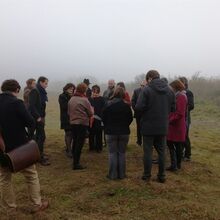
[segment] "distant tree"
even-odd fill
[[[135,76],[135,82],[136,84],[140,84],[141,82],[141,81],[145,80],[146,74],[142,73],[140,74]]]

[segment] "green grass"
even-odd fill
[[[59,129],[59,112],[56,99],[52,99],[48,105],[46,125],[47,139],[45,149],[50,156],[51,166],[45,167],[37,166],[39,173],[42,192],[43,197],[50,200],[50,208],[39,215],[32,215],[25,211],[29,204],[23,177],[19,174],[15,175],[13,180],[17,194],[18,212],[18,219],[46,219],[50,220],[59,219],[98,219],[102,220],[109,219],[132,219],[136,220],[141,219],[166,220],[213,219],[220,219],[220,176],[219,172],[220,166],[220,142],[219,137],[220,133],[219,108],[213,104],[204,102],[197,103],[196,107],[192,115],[191,138],[192,146],[192,162],[183,163],[183,169],[177,173],[167,173],[167,182],[163,184],[151,181],[147,184],[141,180],[143,170],[142,157],[142,149],[135,145],[135,123],[131,125],[132,131],[127,153],[127,172],[128,178],[120,181],[110,181],[105,178],[108,170],[108,156],[106,147],[102,154],[89,153],[87,144],[85,145],[82,155],[82,163],[87,165],[88,168],[84,171],[75,171],[71,170],[71,160],[65,157],[64,152],[63,131]],[[0,208],[0,219],[7,219],[4,209]],[[152,174],[156,176],[158,167],[154,164]]]

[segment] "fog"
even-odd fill
[[[202,76],[220,76],[220,67],[219,63],[220,51],[220,31],[219,27],[220,17],[220,1],[216,0],[110,0],[9,0],[0,0],[0,68],[1,80],[8,78],[15,78],[21,81],[29,77],[47,76],[51,80],[65,80],[88,76],[93,77],[103,82],[110,78],[117,80],[132,81],[136,75],[146,72],[150,69],[156,69],[164,76],[184,75],[189,76],[200,70]]]

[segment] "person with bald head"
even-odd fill
[[[106,100],[109,100],[113,95],[115,87],[115,81],[112,79],[111,78],[108,82],[108,88],[104,91],[103,96]]]

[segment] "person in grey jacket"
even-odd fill
[[[166,137],[168,130],[168,117],[170,112],[174,110],[175,106],[175,98],[174,94],[168,86],[167,83],[160,79],[160,74],[155,70],[150,70],[146,75],[146,80],[148,84],[141,92],[138,98],[135,110],[141,112],[141,132],[143,136],[144,162],[144,173],[142,179],[148,181],[149,181],[151,177],[152,159],[152,150],[154,146],[158,154],[159,169],[157,177],[157,181],[163,183],[165,182],[165,155]]]

